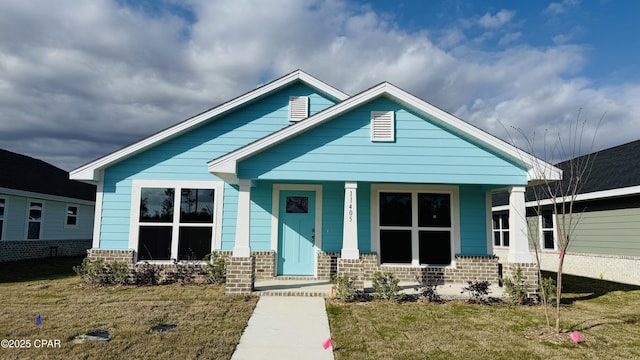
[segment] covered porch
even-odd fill
[[[497,285],[500,276],[498,260],[493,254],[490,203],[491,187],[480,185],[383,184],[357,181],[305,183],[289,183],[246,179],[239,181],[236,229],[232,250],[223,252],[227,262],[227,293],[284,292],[327,294],[331,287],[331,279],[338,274],[349,274],[357,278],[356,287],[362,291],[369,286],[375,272],[393,272],[403,283],[416,285],[418,279],[429,279],[441,285],[466,284],[467,280],[489,281]],[[511,187],[511,194],[511,244],[508,262],[531,264],[524,218],[516,215],[524,213],[524,187]],[[270,219],[269,234],[261,233],[255,225],[265,223],[265,211]],[[402,206],[398,206],[398,199],[406,201],[404,215],[411,218],[408,225],[402,225]],[[431,210],[417,209],[429,199]]]

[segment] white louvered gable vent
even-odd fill
[[[382,141],[391,142],[395,141],[395,136],[394,111],[371,111],[371,141]]]
[[[299,121],[303,119],[308,117],[308,105],[309,101],[307,96],[290,96],[289,101],[289,121]]]

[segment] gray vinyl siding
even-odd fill
[[[2,240],[25,240],[28,217],[28,208],[30,200],[44,203],[44,207],[41,227],[40,240],[57,240],[90,239],[93,234],[94,206],[76,204],[72,198],[67,201],[59,201],[55,200],[38,198],[37,196],[29,197],[5,194],[0,194],[0,198],[6,199],[5,208],[5,214],[4,218]],[[77,227],[66,227],[66,211],[67,205],[78,206]]]

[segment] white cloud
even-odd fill
[[[502,9],[494,15],[487,13],[478,20],[478,24],[483,27],[493,29],[497,29],[510,22],[515,15],[515,11],[513,11]]]
[[[543,12],[549,14],[554,15],[558,15],[566,13],[569,9],[579,5],[581,0],[564,0],[561,2],[551,3],[547,6]]]
[[[603,144],[614,145],[638,135],[621,129],[637,129],[639,84],[599,88],[578,75],[587,60],[581,47],[568,45],[537,48],[524,45],[506,47],[522,37],[521,32],[503,34],[500,42],[505,48],[500,51],[480,49],[456,27],[442,31],[436,40],[430,30],[407,32],[371,8],[349,4],[339,0],[295,1],[191,1],[187,3],[197,19],[193,22],[165,13],[149,15],[107,0],[84,2],[59,0],[55,2],[4,2],[0,9],[0,146],[39,157],[70,169],[254,88],[258,84],[300,68],[349,93],[359,92],[381,81],[390,81],[439,107],[499,136],[506,136],[499,122],[531,131],[563,129],[565,120],[574,118],[577,108],[584,108],[590,119],[607,110],[607,120],[601,131]],[[512,20],[515,12],[502,10],[494,15],[486,14],[478,20],[488,29],[503,27]]]

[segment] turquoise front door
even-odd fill
[[[280,191],[279,208],[278,255],[278,275],[314,275],[315,251],[315,198],[316,194],[315,191],[307,191],[287,190],[285,191]]]

